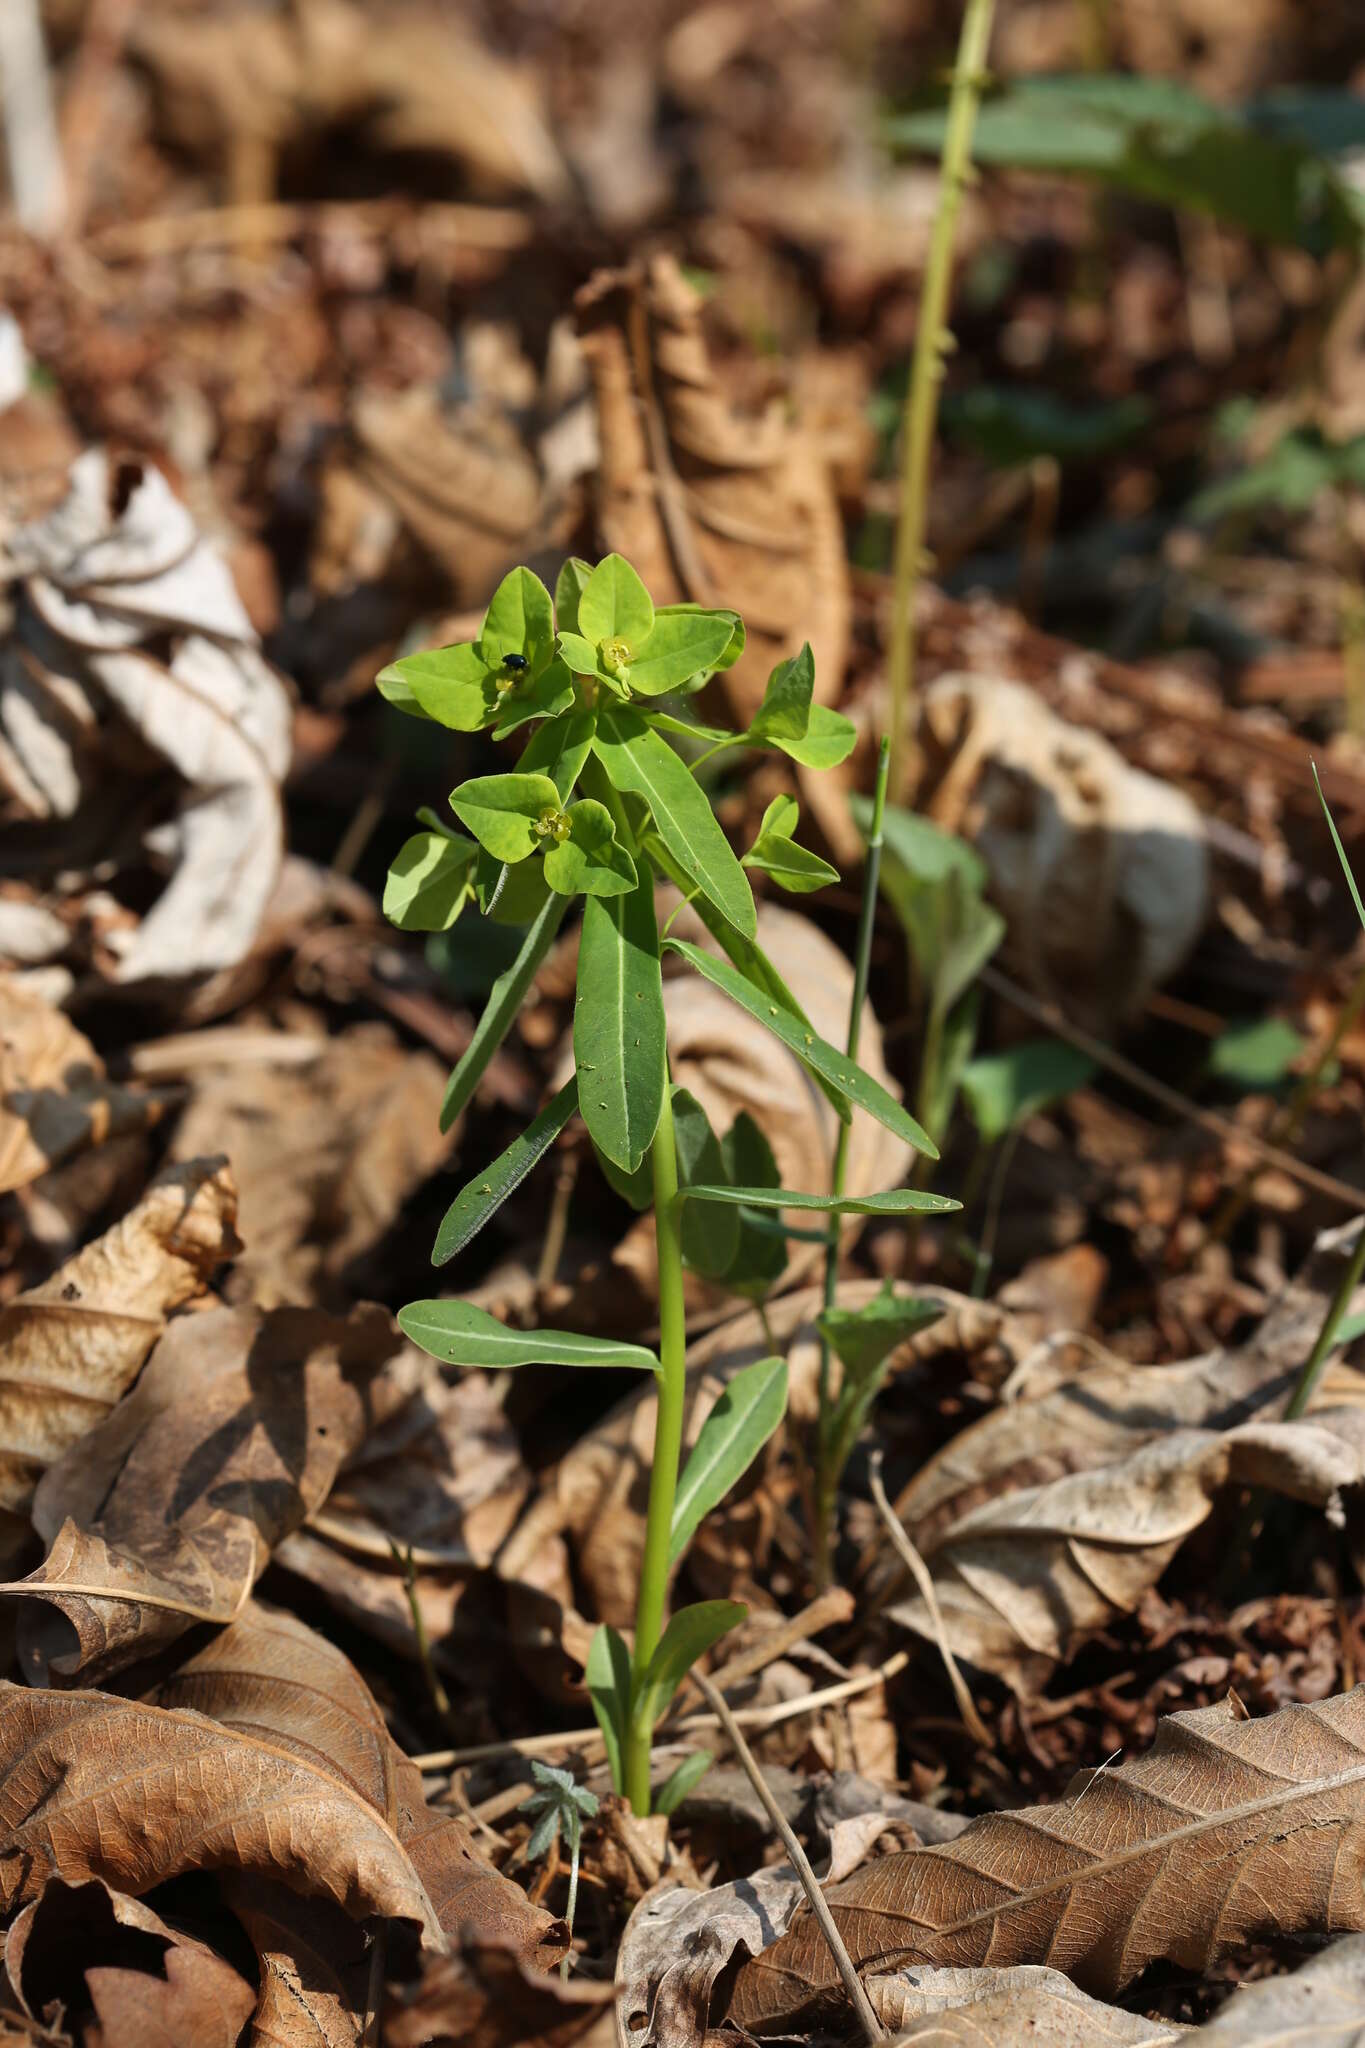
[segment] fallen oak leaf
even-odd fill
[[[152,2043],[194,2042],[196,2048],[233,2048],[256,2003],[254,1991],[234,1967],[204,1943],[168,1926],[153,1910],[96,1878],[75,1885],[51,1876],[40,1895],[21,1910],[5,1935],[4,1971],[24,2011],[37,2020],[54,2005],[62,2007],[64,2022],[80,2021],[82,2004],[93,2007],[100,2048],[145,2048]]]
[[[158,1174],[139,1203],[99,1238],[80,1250],[49,1278],[0,1309],[0,1509],[26,1511],[41,1475],[112,1408],[132,1383],[172,1312],[203,1292],[215,1268],[241,1248],[235,1232],[236,1191],[225,1159],[196,1159]]]
[[[346,1919],[330,1901],[303,1897],[276,1883],[230,1871],[220,1880],[225,1900],[245,1929],[257,1953],[261,1985],[255,2002],[253,2042],[288,2048],[362,2048],[370,1974],[366,1929]]]
[[[1000,1677],[1022,1696],[1032,1697],[1082,1638],[1134,1609],[1185,1540],[1211,1514],[1217,1494],[1230,1487],[1259,1487],[1316,1507],[1340,1524],[1342,1493],[1365,1480],[1365,1410],[1338,1408],[1295,1422],[1251,1422],[1231,1431],[1175,1431],[1112,1464],[999,1496],[962,1518],[942,1534],[926,1557],[939,1615],[919,1593],[889,1609],[891,1620],[934,1643],[945,1641],[955,1656]]]
[[[1107,1772],[1081,1774],[1064,1804],[984,1816],[948,1844],[896,1853],[866,1867],[826,1894],[831,1911],[855,1964],[880,1974],[912,1964],[1011,1965],[1046,1959],[1095,1995],[1112,1995],[1158,1959],[1199,1973],[1242,1943],[1361,1930],[1365,1921],[1365,1686],[1324,1702],[1289,1707],[1262,1719],[1237,1719],[1230,1701],[1161,1721],[1151,1752]],[[823,1939],[808,1910],[799,1912],[786,1934],[738,1970],[726,2011],[730,2023],[758,2032],[785,2031],[843,1991]]]
[[[169,1325],[131,1393],[46,1473],[33,1499],[33,1524],[52,1547],[35,1573],[3,1589],[22,1601],[18,1624],[20,1667],[34,1680],[98,1681],[173,1641],[195,1621],[228,1622],[240,1611],[277,1542],[323,1502],[341,1464],[374,1425],[399,1407],[421,1373],[416,1354],[403,1344],[387,1311],[367,1304],[343,1319],[292,1307],[260,1314],[214,1309]]]

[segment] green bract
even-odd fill
[[[745,1614],[735,1602],[709,1601],[665,1615],[668,1580],[701,1521],[742,1477],[781,1422],[786,1400],[786,1362],[768,1357],[734,1375],[683,1461],[685,1382],[684,1272],[760,1304],[786,1270],[788,1240],[807,1234],[792,1214],[925,1216],[957,1205],[909,1188],[851,1196],[785,1189],[766,1136],[746,1113],[720,1134],[695,1096],[669,1082],[662,954],[714,983],[774,1035],[774,1060],[795,1059],[846,1124],[861,1110],[931,1159],[931,1140],[887,1090],[819,1035],[759,945],[750,873],[802,893],[836,880],[836,870],[795,841],[799,807],[788,795],[774,799],[741,862],[676,739],[693,751],[773,746],[809,768],[842,760],[854,744],[851,724],[815,701],[810,647],[778,664],[747,735],[695,720],[678,700],[741,657],[746,635],[735,612],[685,603],[656,607],[628,561],[611,554],[595,567],[570,559],[550,591],[526,568],[499,585],[475,642],[405,657],[384,670],[379,687],[400,710],[496,741],[527,727],[517,761],[458,782],[449,803],[467,838],[430,814],[397,854],[384,907],[403,928],[443,932],[469,901],[495,922],[523,928],[517,955],[498,977],[442,1103],[443,1128],[469,1103],[554,942],[572,899],[581,898],[571,1074],[516,1140],[458,1191],[439,1227],[432,1262],[442,1267],[462,1253],[577,1118],[612,1189],[637,1209],[653,1208],[658,1262],[658,1349],[560,1330],[515,1330],[459,1296],[410,1303],[399,1319],[408,1338],[452,1368],[589,1367],[654,1375],[658,1418],[633,1649],[608,1627],[595,1636],[584,1675],[615,1783],[641,1813],[649,1811],[651,1732],[692,1664]],[[655,903],[660,883],[689,900],[719,952],[661,935]],[[571,1788],[546,1780],[542,1832],[567,1821]],[[682,1798],[705,1764],[689,1757],[659,1795],[665,1809]]]

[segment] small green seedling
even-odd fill
[[[1031,1117],[1086,1085],[1096,1072],[1095,1060],[1059,1039],[1045,1038],[1021,1041],[999,1053],[978,1056],[966,1063],[961,1074],[961,1093],[977,1133],[978,1147],[968,1173],[963,1195],[964,1218],[971,1210],[989,1167],[990,1178],[979,1241],[974,1250],[973,1293],[982,1295],[989,1279],[1005,1185],[1022,1130]]]
[[[600,1805],[594,1794],[576,1785],[571,1772],[532,1759],[531,1768],[533,1779],[540,1789],[522,1802],[519,1811],[538,1817],[524,1849],[528,1862],[548,1854],[562,1834],[569,1855],[570,1869],[565,1921],[571,1940],[576,1909],[580,1857],[582,1820],[596,1816]],[[571,1955],[566,1954],[561,1964],[561,1976],[567,1980]]]
[[[605,1625],[593,1640],[585,1677],[616,1785],[641,1815],[649,1811],[652,1730],[692,1665],[746,1612],[737,1602],[713,1599],[665,1616],[669,1577],[699,1524],[743,1474],[779,1424],[786,1402],[785,1362],[764,1358],[733,1377],[679,1473],[685,1402],[684,1268],[761,1301],[784,1262],[784,1211],[901,1215],[955,1209],[956,1203],[909,1188],[855,1198],[784,1189],[764,1137],[746,1116],[718,1139],[698,1102],[669,1081],[661,966],[665,952],[713,984],[795,1056],[845,1124],[859,1108],[931,1160],[938,1152],[918,1122],[848,1056],[819,1036],[759,943],[750,871],[797,892],[819,887],[835,873],[796,843],[797,805],[779,797],[741,861],[671,737],[700,742],[704,758],[737,745],[778,749],[807,767],[834,766],[853,748],[852,724],[814,701],[810,647],[775,668],[747,733],[706,726],[690,715],[687,700],[744,649],[744,628],[736,613],[687,604],[656,607],[629,562],[612,554],[596,566],[567,561],[552,595],[527,568],[513,570],[496,591],[476,641],[400,659],[380,674],[379,689],[400,710],[458,731],[502,738],[531,728],[513,769],[462,781],[449,802],[467,837],[433,822],[401,851],[386,898],[404,929],[443,930],[468,906],[526,928],[518,955],[498,980],[443,1099],[443,1128],[468,1102],[524,999],[572,900],[583,899],[570,1079],[507,1150],[461,1189],[440,1226],[432,1261],[439,1266],[462,1251],[578,1115],[607,1179],[639,1208],[653,1208],[658,1264],[658,1349],[567,1332],[511,1330],[468,1302],[446,1298],[414,1302],[399,1317],[407,1335],[446,1364],[495,1370],[532,1364],[633,1369],[655,1374],[659,1402],[633,1648]],[[654,891],[662,880],[681,891],[714,941],[714,953],[658,929]]]

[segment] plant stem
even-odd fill
[[[883,735],[879,751],[854,962],[854,973],[846,1047],[850,1062],[856,1062],[867,993],[883,840],[884,817],[891,761],[891,740]],[[829,1470],[830,1349],[822,1336],[819,1362],[816,1482],[812,1535],[817,1589],[822,1590],[830,1584],[831,1522],[839,1474]],[[836,1303],[841,1219],[834,1213],[829,1221],[824,1276],[824,1304],[827,1310]],[[832,1193],[837,1197],[844,1194],[851,1124],[840,1122],[831,1179]]]
[[[1296,1420],[1305,1413],[1327,1360],[1335,1344],[1336,1334],[1357,1287],[1365,1273],[1365,1220],[1362,1220],[1358,1235],[1340,1282],[1329,1306],[1316,1342],[1301,1372],[1298,1383],[1285,1411],[1285,1420]]]
[[[570,1826],[570,1871],[565,1918],[570,1940],[569,1947],[561,1961],[560,1970],[561,1982],[568,1983],[572,1954],[572,1938],[578,1890],[581,1838],[581,1823],[573,1822]]]
[[[939,192],[918,316],[914,352],[902,432],[902,465],[894,576],[893,617],[889,661],[890,723],[893,786],[898,797],[904,788],[906,731],[914,681],[913,600],[923,562],[929,474],[944,359],[954,345],[947,321],[954,237],[961,193],[969,177],[971,142],[994,11],[994,0],[967,0],[953,77],[943,149]]]
[[[657,1255],[660,1334],[657,1415],[644,1548],[638,1598],[633,1666],[633,1691],[638,1692],[661,1635],[669,1565],[669,1550],[684,1418],[686,1339],[678,1173],[671,1102],[667,1089],[651,1150]],[[650,1770],[651,1726],[632,1717],[625,1744],[624,1771],[626,1793],[635,1812],[642,1817],[650,1812]]]

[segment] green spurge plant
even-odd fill
[[[736,613],[684,604],[656,608],[629,563],[611,554],[595,567],[570,559],[553,596],[527,568],[513,571],[494,594],[477,641],[399,660],[380,674],[379,689],[400,709],[462,732],[486,731],[496,740],[533,726],[514,769],[461,782],[449,802],[467,838],[425,812],[425,831],[400,851],[385,900],[404,929],[446,930],[471,900],[486,914],[527,928],[517,958],[499,979],[444,1096],[443,1125],[469,1100],[576,896],[584,898],[573,1034],[575,1073],[516,1141],[458,1193],[439,1229],[432,1260],[440,1266],[468,1245],[577,1113],[607,1177],[639,1207],[653,1207],[658,1257],[658,1349],[569,1332],[513,1330],[460,1299],[413,1302],[399,1318],[412,1340],[448,1364],[499,1369],[535,1364],[642,1369],[657,1377],[657,1422],[633,1648],[605,1625],[592,1643],[586,1678],[616,1784],[640,1814],[649,1811],[651,1732],[688,1670],[745,1612],[733,1601],[706,1601],[665,1617],[668,1578],[703,1517],[724,1497],[777,1427],[786,1403],[786,1364],[765,1358],[736,1375],[704,1425],[680,1476],[685,1394],[684,1267],[744,1293],[761,1295],[773,1279],[771,1226],[789,1209],[891,1215],[957,1206],[910,1188],[857,1197],[781,1189],[763,1137],[746,1117],[718,1141],[698,1103],[669,1083],[661,963],[666,951],[718,987],[792,1052],[846,1123],[857,1106],[932,1159],[936,1149],[914,1119],[847,1055],[819,1037],[759,944],[748,869],[798,891],[818,887],[835,873],[795,844],[796,803],[779,798],[743,860],[733,852],[700,785],[670,740],[680,736],[711,755],[737,745],[777,748],[805,765],[834,765],[852,749],[853,727],[814,701],[810,647],[775,668],[758,714],[744,734],[705,725],[689,715],[686,699],[743,650],[744,628]],[[656,882],[672,883],[695,908],[717,953],[658,930]]]

